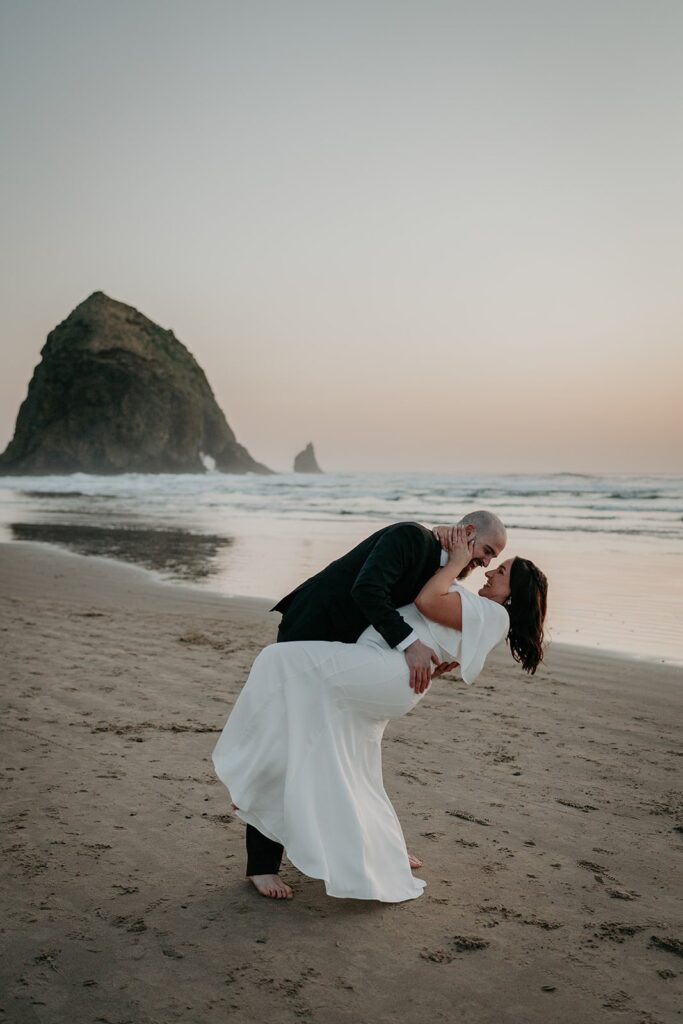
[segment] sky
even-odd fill
[[[254,457],[279,471],[289,469],[296,452],[313,440],[322,469],[461,472],[683,472],[683,378],[683,5],[677,0],[297,0],[0,0],[0,221],[0,450],[10,440],[20,403],[49,331],[96,289],[133,306],[180,338],[201,364],[232,428]]]

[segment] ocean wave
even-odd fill
[[[177,523],[181,528],[223,531],[226,522],[240,518],[300,519],[310,522],[360,519],[372,522],[415,520],[431,523],[452,522],[470,509],[485,506],[498,513],[511,528],[554,532],[596,532],[680,538],[683,515],[683,478],[669,477],[582,474],[561,472],[548,474],[356,474],[326,474],[314,477],[286,474],[274,477],[212,473],[188,475],[125,474],[116,478],[77,474],[67,476],[0,478],[0,524],[28,518],[49,515],[55,522],[102,521],[117,527],[123,520],[154,524]]]

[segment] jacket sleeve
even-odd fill
[[[424,557],[425,529],[417,523],[399,523],[387,530],[378,541],[361,568],[351,589],[352,598],[369,622],[392,648],[410,635],[412,629],[392,605],[391,588],[417,562]]]

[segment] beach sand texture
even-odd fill
[[[436,680],[416,711],[388,727],[384,745],[384,782],[402,823],[409,848],[426,862],[418,874],[429,883],[421,899],[398,905],[336,900],[285,862],[283,876],[295,889],[294,901],[266,901],[244,879],[244,825],[230,813],[228,793],[212,774],[211,751],[257,651],[275,637],[277,619],[262,601],[232,600],[203,591],[158,582],[141,570],[19,542],[0,546],[3,737],[4,891],[1,1019],[14,1022],[245,1022],[345,1024],[416,1024],[425,1020],[483,1024],[614,1021],[620,1024],[664,1024],[681,1020],[682,941],[680,732],[683,670],[558,646],[530,680],[500,651],[470,690],[450,679]]]

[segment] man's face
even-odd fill
[[[492,559],[498,557],[505,546],[505,538],[496,533],[484,533],[480,536],[476,535],[474,526],[468,525],[466,529],[470,537],[475,534],[473,556],[457,578],[462,579],[469,575],[475,567],[482,566],[487,567]]]

